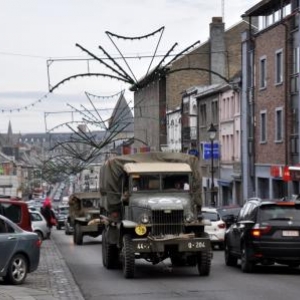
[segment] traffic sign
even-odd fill
[[[213,158],[214,159],[219,159],[219,143],[204,143],[203,152],[203,158],[204,160],[208,160]]]

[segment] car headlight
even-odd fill
[[[190,223],[194,221],[194,215],[191,213],[189,213],[185,215],[185,221],[188,223]]]
[[[145,214],[143,214],[140,219],[141,223],[144,224],[148,224],[150,221],[149,215]]]
[[[92,219],[92,215],[91,214],[87,214],[86,217],[87,221],[90,221]]]

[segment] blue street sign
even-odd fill
[[[204,143],[203,146],[203,158],[204,160],[208,160],[213,158],[214,159],[219,159],[219,144],[214,142],[212,146],[211,143]]]
[[[189,155],[193,155],[197,157],[199,156],[199,153],[197,149],[190,149],[188,152]]]

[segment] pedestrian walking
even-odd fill
[[[51,228],[57,224],[57,222],[55,214],[52,208],[51,200],[49,196],[47,196],[44,202],[42,207],[41,208],[41,212],[45,219],[47,223],[47,225],[49,229],[49,234],[48,238],[50,238],[51,232]]]

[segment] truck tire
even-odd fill
[[[210,274],[211,260],[211,255],[210,251],[203,251],[199,253],[197,257],[197,266],[199,274],[199,276],[207,276]]]
[[[107,231],[104,231],[102,235],[102,260],[103,266],[107,268],[108,269],[112,269],[116,267],[119,259],[118,258],[118,251],[117,246],[113,244],[109,244],[107,238]]]
[[[81,231],[81,227],[80,224],[76,223],[75,226],[74,230],[74,234],[73,239],[74,237],[74,243],[77,245],[82,245],[83,243],[83,236]]]
[[[123,273],[125,278],[134,278],[135,268],[135,255],[133,247],[132,240],[130,235],[127,234],[123,236],[122,258],[122,263]]]

